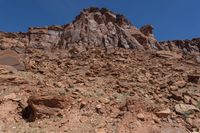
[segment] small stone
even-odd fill
[[[97,113],[101,113],[102,105],[101,104],[97,104],[96,107],[96,109]]]
[[[88,81],[95,81],[95,78],[94,77],[90,77],[89,76]]]
[[[102,103],[107,104],[111,101],[107,98],[101,98],[100,101]]]
[[[59,88],[62,88],[64,85],[60,82],[56,82],[58,83],[54,83],[54,87],[55,86]]]
[[[142,121],[146,120],[145,119],[145,118],[144,114],[140,113],[138,115],[137,113],[137,118]]]
[[[100,105],[99,103],[97,106],[96,104],[96,109],[101,109],[102,107],[101,103]]]
[[[87,102],[86,101],[82,101],[80,105],[80,109],[84,108],[87,104]]]
[[[173,91],[179,90],[178,89],[178,87],[176,86],[170,86],[170,90]]]
[[[155,114],[159,117],[164,117],[165,118],[169,116],[171,112],[169,108],[166,109],[158,112]]]
[[[182,80],[180,81],[178,81],[174,84],[176,85],[180,88],[181,88],[185,87],[187,83],[185,82],[187,81]]]

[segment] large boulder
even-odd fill
[[[4,65],[13,66],[15,69],[20,70],[25,70],[25,66],[21,60],[20,57],[15,51],[7,49],[7,50],[0,51],[0,65]]]
[[[28,101],[28,105],[22,112],[22,114],[23,118],[28,120],[29,121],[34,121],[34,120],[42,118],[48,116],[53,116],[62,115],[62,110],[68,108],[70,104],[69,103],[70,100],[64,96],[56,95],[34,95],[30,97],[29,97]]]

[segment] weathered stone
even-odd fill
[[[157,112],[156,113],[157,116],[160,117],[164,117],[164,118],[168,117],[171,113],[170,109],[168,107],[167,109]]]
[[[194,111],[198,111],[199,113],[200,110],[194,106],[193,105],[183,104],[178,104],[176,105],[175,106],[175,111],[179,114],[185,115],[193,113]]]

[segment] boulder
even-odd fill
[[[186,104],[179,104],[175,105],[175,110],[178,114],[185,115],[190,114],[196,111],[199,112],[200,110],[196,107],[192,105]]]
[[[29,97],[28,102],[27,100],[28,105],[22,112],[23,118],[28,120],[29,121],[34,121],[35,119],[39,119],[44,117],[47,116],[58,115],[62,115],[62,110],[68,108],[70,104],[69,100],[70,99],[63,96],[57,95],[36,95]]]

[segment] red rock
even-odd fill
[[[22,113],[24,118],[30,120],[28,121],[33,121],[38,118],[39,119],[46,116],[53,115],[60,115],[61,112],[60,111],[69,107],[70,103],[70,99],[63,96],[55,95],[36,95],[29,97],[28,102],[28,106],[24,109]]]

